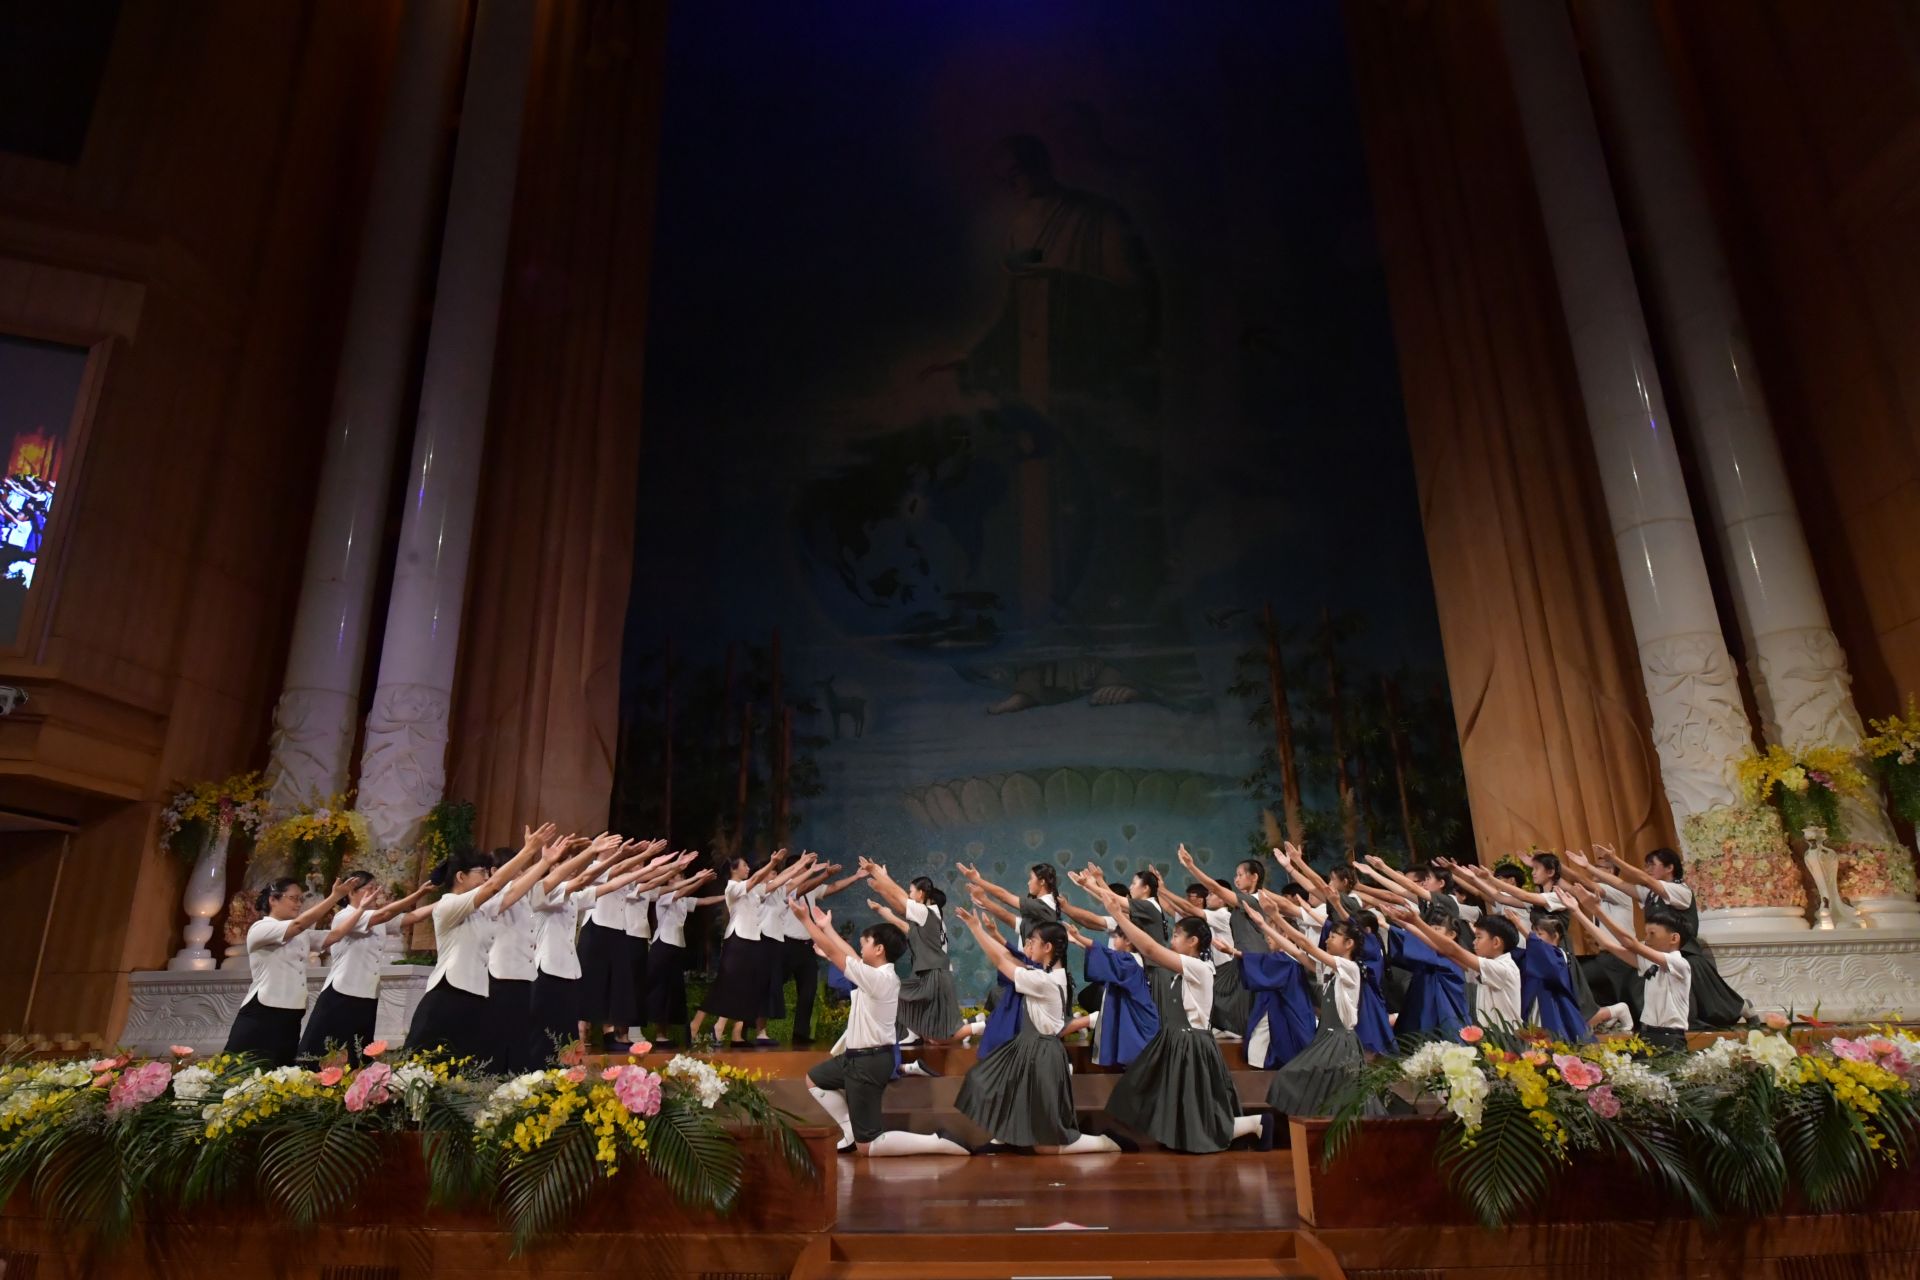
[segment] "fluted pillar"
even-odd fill
[[[1650,708],[1663,786],[1690,860],[1716,868],[1752,858],[1764,862],[1768,874],[1746,878],[1759,898],[1795,900],[1741,902],[1774,927],[1792,927],[1805,896],[1782,848],[1734,848],[1751,833],[1724,820],[1739,810],[1732,766],[1752,746],[1752,733],[1719,620],[1640,301],[1568,15],[1559,0],[1501,0],[1500,9],[1513,85],[1619,561]],[[1701,886],[1706,904],[1727,905],[1709,883]]]
[[[1748,672],[1766,739],[1793,748],[1822,743],[1856,749],[1864,736],[1843,651],[1832,630],[1701,175],[1691,149],[1649,0],[1610,0],[1582,9],[1605,111],[1621,162],[1621,184],[1643,230],[1643,261],[1654,301],[1673,346],[1676,379],[1702,469],[1749,663]],[[1843,802],[1846,829],[1842,857],[1852,862],[1856,882],[1872,887],[1873,862],[1891,859],[1910,865],[1877,796]],[[1908,894],[1904,913],[1911,918],[1915,906]]]
[[[451,183],[404,515],[375,694],[367,718],[359,802],[378,845],[404,848],[417,838],[421,819],[443,797],[450,696],[454,680],[482,459],[501,292],[515,192],[519,145],[533,32],[534,0],[479,0]]]
[[[283,691],[275,707],[269,771],[274,806],[281,809],[342,791],[347,783],[394,450],[409,379],[415,310],[443,169],[444,132],[461,45],[464,0],[409,0],[382,129],[359,248]]]

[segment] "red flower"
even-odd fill
[[[1477,1025],[1470,1024],[1460,1027],[1459,1038],[1463,1043],[1470,1044],[1479,1043],[1484,1037],[1484,1030]]]

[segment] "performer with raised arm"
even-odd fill
[[[1344,918],[1332,922],[1324,947],[1276,916],[1268,919],[1278,935],[1274,941],[1301,966],[1312,964],[1321,968],[1323,992],[1318,1029],[1311,1043],[1276,1071],[1268,1091],[1268,1102],[1280,1116],[1309,1116],[1327,1114],[1333,1101],[1348,1087],[1365,1064],[1365,1055],[1356,1032],[1364,990],[1362,972],[1357,956],[1364,932],[1356,921]]]
[[[1260,910],[1259,892],[1265,887],[1266,873],[1263,863],[1251,859],[1239,861],[1234,872],[1234,888],[1230,888],[1202,872],[1183,843],[1176,850],[1179,862],[1208,892],[1228,904],[1242,907],[1228,918],[1233,947],[1241,956],[1268,952],[1269,942],[1247,917],[1247,912]],[[1239,961],[1218,965],[1211,1021],[1213,1028],[1247,1038],[1260,1029],[1249,1027],[1252,998],[1241,982]]]
[[[862,857],[858,863],[881,902],[868,904],[891,914],[906,936],[911,976],[902,984],[899,1005],[900,1038],[904,1043],[916,1039],[943,1045],[956,1037],[963,1023],[950,954],[945,918],[946,895],[929,877],[916,877],[905,890],[892,878],[885,866]],[[916,1061],[902,1068],[914,1073],[925,1072]]]
[[[1583,858],[1580,864],[1597,879],[1634,896],[1644,908],[1661,903],[1673,911],[1684,939],[1679,951],[1687,958],[1691,970],[1689,989],[1690,1008],[1689,1025],[1698,1029],[1727,1028],[1745,1019],[1747,1001],[1720,975],[1710,947],[1698,937],[1699,921],[1698,902],[1691,887],[1684,883],[1684,860],[1677,851],[1661,847],[1646,854],[1644,870],[1616,857],[1611,846],[1595,845],[1595,851],[1614,859],[1615,872],[1607,873]]]
[[[1643,942],[1606,915],[1596,925],[1597,899],[1589,890],[1572,889],[1574,918],[1624,963],[1638,964],[1645,983],[1643,1012],[1637,1033],[1650,1044],[1669,1052],[1686,1051],[1693,963],[1684,954],[1689,922],[1670,906],[1661,903],[1648,907],[1644,928],[1647,939]],[[1592,1019],[1596,1025],[1615,1016],[1612,1010],[1602,1009]]]
[[[347,896],[346,881],[336,881],[330,894],[307,906],[305,885],[293,877],[282,877],[261,888],[255,905],[264,914],[248,928],[246,945],[252,980],[230,1030],[225,1053],[249,1055],[276,1067],[291,1066],[297,1057],[307,997],[307,966],[314,937],[309,931]]]
[[[1117,931],[1097,943],[1070,925],[1066,927],[1070,944],[1084,948],[1087,979],[1102,984],[1103,993],[1098,1010],[1072,1019],[1065,1028],[1066,1033],[1089,1029],[1092,1033],[1092,1055],[1095,1065],[1128,1067],[1161,1027],[1160,1013],[1141,961],[1123,934]]]
[[[353,871],[343,878],[349,890],[349,902],[333,916],[329,932],[319,945],[330,961],[327,976],[299,1041],[298,1058],[317,1059],[334,1047],[345,1049],[353,1063],[362,1061],[362,1048],[375,1037],[383,943],[391,931],[388,923],[401,916],[397,930],[429,915],[430,908],[413,909],[433,885],[428,880],[405,897],[376,906],[382,890],[368,871]]]
[[[1025,897],[983,879],[976,866],[956,862],[956,868],[968,881],[970,885],[982,891],[986,899],[980,906],[1002,923],[1017,928],[1023,940],[1042,924],[1062,924],[1063,914],[1059,897],[1057,871],[1051,864],[1037,863],[1030,866]]]

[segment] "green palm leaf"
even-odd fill
[[[1823,1084],[1810,1083],[1785,1094],[1779,1122],[1779,1144],[1810,1209],[1824,1213],[1857,1204],[1870,1192],[1875,1181],[1874,1158],[1857,1117]]]
[[[1664,1127],[1641,1127],[1612,1123],[1601,1123],[1595,1128],[1600,1146],[1628,1158],[1643,1179],[1651,1183],[1669,1196],[1684,1199],[1696,1216],[1711,1224],[1716,1216],[1712,1199],[1694,1172],[1681,1131]]]
[[[1527,1111],[1515,1098],[1497,1094],[1487,1100],[1480,1129],[1469,1139],[1463,1130],[1449,1127],[1441,1141],[1439,1154],[1442,1171],[1451,1190],[1461,1197],[1487,1227],[1499,1227],[1546,1194],[1558,1161],[1527,1117]]]
[[[723,1214],[731,1208],[741,1186],[743,1159],[738,1143],[711,1113],[693,1104],[669,1101],[647,1124],[648,1164],[653,1173],[662,1179],[681,1203]]]
[[[375,1137],[344,1112],[326,1108],[298,1108],[284,1113],[260,1141],[257,1167],[261,1190],[268,1203],[284,1214],[296,1227],[307,1228],[322,1216],[348,1205],[362,1184],[374,1175],[381,1159],[381,1148]]]
[[[56,1222],[71,1230],[90,1228],[106,1238],[118,1238],[130,1224],[134,1191],[111,1134],[94,1124],[67,1126],[44,1146],[35,1178],[35,1198]]]
[[[498,1201],[513,1236],[513,1253],[517,1256],[537,1240],[553,1232],[584,1204],[600,1175],[594,1160],[595,1138],[585,1126],[575,1120],[562,1126],[544,1142],[525,1155],[517,1155],[504,1162],[497,1188]]]
[[[422,1120],[420,1136],[423,1156],[428,1174],[428,1200],[432,1207],[454,1207],[479,1200],[493,1184],[493,1163],[475,1142],[471,1121],[461,1108],[435,1100],[428,1108]]]

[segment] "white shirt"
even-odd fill
[[[1479,957],[1479,967],[1467,966],[1464,975],[1467,981],[1480,984],[1481,989],[1475,1013],[1481,1023],[1497,1025],[1504,1022],[1518,1026],[1524,1022],[1521,1007],[1521,976],[1516,958],[1510,953],[1493,958]]]
[[[685,924],[694,907],[695,899],[687,894],[669,892],[655,901],[655,917],[656,923],[654,940],[658,943],[679,947],[685,947]]]
[[[1665,892],[1664,904],[1683,911],[1694,903],[1693,892],[1689,886],[1676,882],[1656,881]],[[1643,905],[1660,895],[1654,895],[1651,890],[1644,886],[1635,886],[1635,896]]]
[[[892,1046],[895,1042],[900,979],[893,965],[871,966],[854,954],[844,958],[843,970],[853,986],[847,1029],[840,1042],[846,1049],[865,1049]]]
[[[1664,953],[1665,966],[1646,962],[1642,971],[1644,991],[1641,1025],[1685,1032],[1689,1026],[1691,974],[1691,964],[1679,951]]]
[[[1231,908],[1205,908],[1202,917],[1212,933],[1212,937],[1216,945],[1222,943],[1232,945],[1231,920]]]
[[[783,941],[789,937],[788,924],[798,925],[798,921],[794,920],[790,906],[791,896],[787,890],[783,889],[776,892],[768,892],[762,896],[760,915],[760,932],[764,940]]]
[[[624,891],[617,891],[597,897],[590,910],[590,920],[595,925],[612,930],[624,931],[626,922],[626,904]],[[603,872],[594,882],[595,887],[606,884],[611,877]]]
[[[1342,957],[1335,957],[1331,970],[1322,965],[1323,979],[1333,984],[1335,1009],[1342,1026],[1348,1030],[1356,1029],[1362,977],[1358,962]]]
[[[729,920],[725,933],[726,937],[738,937],[748,940],[756,940],[760,937],[759,924],[758,890],[749,890],[747,880],[730,880],[725,887],[724,894],[729,914]]]
[[[1045,1036],[1059,1036],[1065,1028],[1067,977],[1064,967],[1057,967],[1050,971],[1022,967],[1013,977],[1014,988],[1025,998],[1024,1007],[1026,1017],[1038,1034]]]
[[[532,981],[537,974],[538,925],[529,898],[540,889],[537,885],[507,910],[500,906],[506,895],[504,891],[491,899],[483,910],[492,924],[488,950],[488,971],[491,978],[507,981]]]
[[[247,932],[246,945],[252,980],[245,999],[258,1001],[264,1007],[284,1009],[305,1009],[307,993],[307,967],[315,934],[310,928],[288,939],[287,933],[292,921],[263,918],[253,923]]]
[[[579,979],[582,975],[577,949],[577,929],[581,913],[596,905],[596,888],[585,887],[569,895],[560,893],[548,894],[542,885],[536,884],[526,898],[535,922],[535,967],[538,972],[564,979]]]
[[[658,891],[651,889],[641,890],[629,887],[622,896],[625,900],[623,926],[628,936],[643,939],[650,939],[652,931],[649,916],[650,907]]]
[[[1601,885],[1597,900],[1598,909],[1602,915],[1615,921],[1631,937],[1634,933],[1634,903],[1631,897],[1610,885]]]
[[[344,996],[365,999],[376,998],[384,950],[382,942],[389,932],[390,922],[371,924],[372,910],[361,911],[352,929],[333,943],[329,950],[329,969],[323,988],[335,990]],[[349,906],[336,913],[329,930],[339,927],[344,917],[355,909]]]
[[[489,994],[488,956],[490,935],[486,919],[475,908],[476,889],[444,896],[435,903],[431,915],[439,958],[429,976],[426,989],[430,990],[444,979],[460,990],[483,997]]]
[[[1183,957],[1181,959],[1181,997],[1190,1027],[1197,1030],[1209,1030],[1215,980],[1213,967],[1207,962],[1194,957]]]

